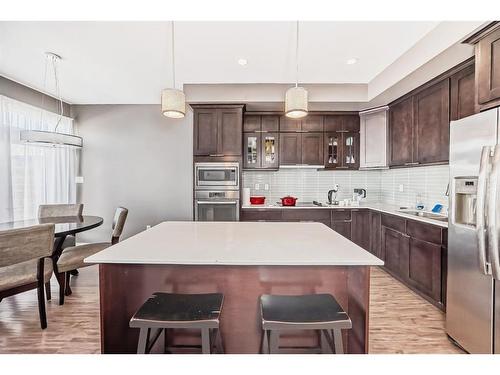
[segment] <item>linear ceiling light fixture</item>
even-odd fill
[[[171,23],[171,34],[172,56],[172,68],[173,84],[173,88],[165,89],[162,92],[161,102],[162,106],[162,112],[164,116],[171,118],[183,118],[186,112],[185,95],[183,91],[176,89],[175,70],[175,51],[174,24],[174,20]]]
[[[83,146],[83,139],[76,135],[57,132],[57,129],[62,119],[64,111],[63,102],[61,97],[57,64],[62,60],[60,56],[51,52],[46,52],[45,67],[43,81],[43,91],[46,91],[47,72],[48,64],[51,64],[54,76],[55,87],[57,98],[59,102],[59,107],[60,113],[53,131],[31,130],[21,131],[20,136],[21,142],[44,145],[59,146],[68,146],[80,148]],[[43,115],[44,111],[43,107],[45,94],[42,93],[40,120],[41,125],[43,122]]]
[[[295,86],[287,90],[285,96],[285,115],[290,118],[300,118],[305,117],[308,113],[308,93],[306,89],[298,86],[299,66],[299,20],[296,24],[296,81]]]

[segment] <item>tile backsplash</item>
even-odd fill
[[[339,184],[338,199],[352,198],[353,188],[363,188],[367,190],[367,202],[381,202],[403,206],[414,207],[418,196],[427,209],[431,209],[434,204],[439,203],[446,207],[449,203],[445,194],[449,177],[449,169],[447,164],[442,166],[433,166],[397,169],[364,171],[338,171],[307,169],[282,169],[278,171],[243,171],[243,187],[250,188],[252,195],[265,195],[268,203],[277,202],[282,196],[291,195],[299,198],[299,201],[305,202],[315,200],[326,202],[328,192],[335,184]]]

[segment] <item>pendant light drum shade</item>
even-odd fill
[[[185,95],[183,91],[176,89],[164,89],[162,92],[162,96],[161,100],[162,106],[162,112],[164,116],[172,118],[183,118],[186,112]]]
[[[301,118],[307,116],[308,112],[308,93],[306,89],[302,87],[297,86],[291,88],[286,91],[285,100],[285,116],[292,118]]]

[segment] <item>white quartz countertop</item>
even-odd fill
[[[327,265],[336,266],[383,265],[383,261],[368,252],[321,223],[300,222],[163,222],[85,259],[85,263],[150,264],[205,265],[285,265],[293,266],[309,265]]]
[[[257,209],[330,209],[359,209],[363,208],[381,212],[402,217],[407,219],[411,219],[434,225],[446,228],[448,227],[448,221],[441,221],[433,219],[402,212],[400,206],[382,203],[361,203],[358,205],[341,206],[337,205],[329,205],[323,202],[323,206],[283,206],[275,204],[251,205],[243,205],[242,209],[248,210]]]

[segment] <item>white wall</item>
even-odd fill
[[[101,216],[106,220],[102,226],[79,236],[78,240],[84,242],[110,240],[112,218],[116,207],[123,206],[130,209],[123,238],[133,235],[145,229],[146,225],[153,225],[166,220],[192,220],[192,133],[193,119],[191,110],[183,120],[168,119],[162,115],[159,105],[73,105],[71,109],[79,133],[84,139],[81,161],[81,174],[84,178],[84,183],[78,186],[78,201],[84,203],[84,214]]]

